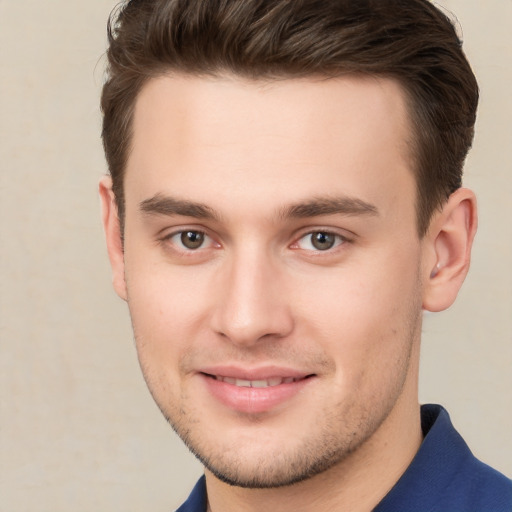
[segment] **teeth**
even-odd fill
[[[288,384],[294,382],[299,379],[291,377],[282,378],[278,377],[271,378],[263,380],[254,380],[238,379],[230,377],[215,376],[215,379],[235,386],[242,387],[263,388],[276,386],[282,384]]]
[[[251,387],[258,388],[264,388],[269,386],[269,382],[265,380],[256,380],[250,382]]]

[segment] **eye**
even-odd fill
[[[206,244],[211,245],[212,241],[206,234],[200,231],[194,230],[186,230],[175,233],[168,238],[172,243],[182,249],[191,250],[196,250],[201,248]]]
[[[300,249],[312,251],[327,251],[342,244],[345,240],[342,236],[332,233],[324,231],[316,231],[307,234],[299,239],[296,245]]]

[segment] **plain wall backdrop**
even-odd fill
[[[107,15],[116,3],[112,0],[0,0],[0,344],[0,508],[1,512],[170,511],[184,499],[202,470],[164,421],[148,393],[138,368],[127,308],[113,292],[100,221],[97,181],[106,170],[100,140],[99,95],[102,81]],[[475,244],[472,268],[457,302],[448,312],[425,317],[420,401],[444,403],[456,425],[478,457],[512,476],[512,92],[512,0],[444,0],[441,4],[458,15],[466,51],[480,82],[482,95],[475,144],[467,163],[465,184],[475,190],[479,198],[480,228]]]

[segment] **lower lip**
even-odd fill
[[[231,409],[238,412],[250,414],[258,414],[271,411],[273,409],[289,401],[307,386],[314,378],[310,377],[289,383],[263,388],[241,387],[221,381],[203,374],[200,374],[210,393],[221,403]]]

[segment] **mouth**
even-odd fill
[[[314,376],[313,374],[302,377],[273,377],[265,379],[259,379],[251,380],[219,375],[212,375],[204,373],[204,376],[239,387],[250,388],[265,388],[278,386],[284,384],[289,384],[303,380]]]
[[[218,402],[229,409],[238,413],[257,414],[278,410],[283,406],[294,403],[294,400],[300,399],[306,387],[316,380],[316,374],[307,374],[284,370],[278,375],[270,370],[262,372],[247,372],[228,369],[223,371],[219,369],[215,371],[205,371],[199,372],[211,396]]]

